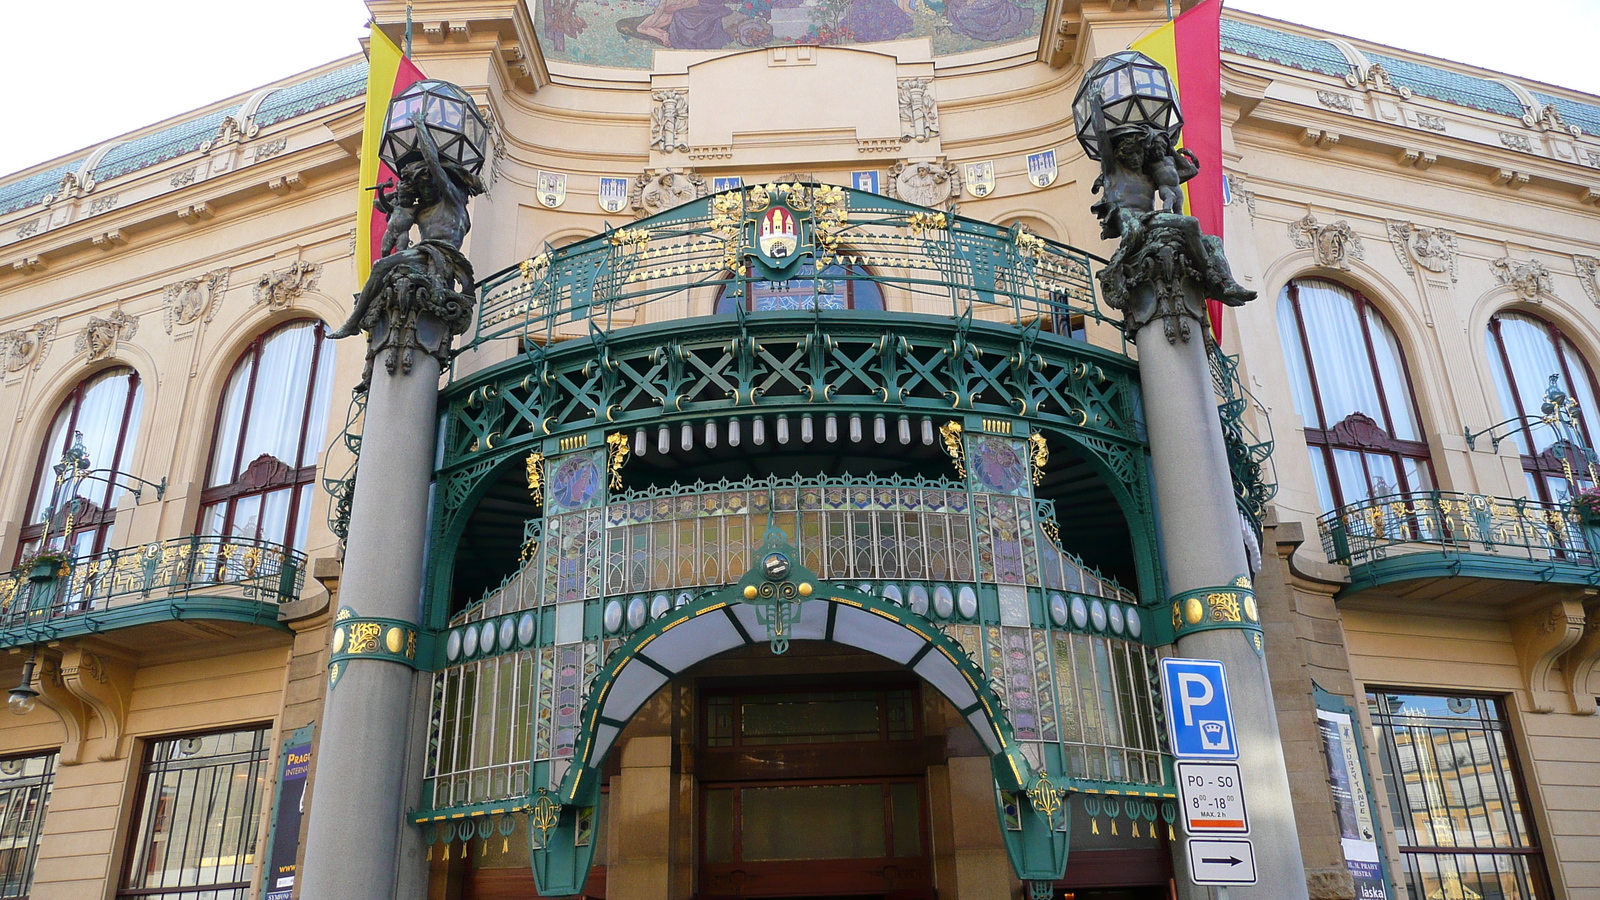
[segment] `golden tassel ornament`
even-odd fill
[[[1168,841],[1175,841],[1175,836],[1171,824],[1169,823],[1167,828],[1168,832]]]
[[[432,858],[432,845],[429,843],[426,854],[426,859],[431,862]]]
[[[1097,835],[1101,833],[1098,827],[1098,822],[1097,818],[1091,820],[1092,828],[1092,833]]]
[[[1111,833],[1114,835],[1118,835],[1119,833],[1117,829],[1116,819],[1113,817],[1111,820]]]
[[[446,861],[450,859],[450,844],[447,842],[445,846],[445,849],[443,857]]]
[[[509,852],[509,837],[503,837],[502,855]]]
[[[1141,837],[1137,820],[1133,821],[1133,827],[1132,836],[1138,838],[1136,837]]]

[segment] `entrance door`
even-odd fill
[[[893,684],[863,689],[733,690],[703,694],[699,757],[701,846],[700,892],[703,897],[733,896],[778,898],[858,896],[913,899],[932,896],[925,775],[928,762],[921,735],[918,686]]]

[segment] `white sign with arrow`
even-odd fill
[[[1252,885],[1257,883],[1257,876],[1253,845],[1248,839],[1204,839],[1190,838],[1187,843],[1187,854],[1191,878],[1195,884],[1226,885]]]

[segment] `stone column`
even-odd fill
[[[403,846],[406,809],[418,802],[417,791],[407,775],[417,749],[410,741],[417,672],[405,662],[407,633],[414,635],[419,621],[430,482],[434,460],[439,362],[430,352],[415,352],[408,366],[372,365],[357,479],[350,518],[334,641],[334,659],[317,752],[300,900],[384,900],[411,893],[427,879],[427,868],[416,846]],[[443,327],[425,317],[418,324],[424,333]],[[385,342],[374,334],[369,361]],[[398,650],[388,642],[391,629],[399,629]]]
[[[1161,284],[1158,276],[1126,281],[1129,330],[1135,329],[1144,407],[1151,450],[1160,534],[1169,591],[1174,595],[1199,588],[1228,586],[1248,568],[1205,343],[1204,299],[1201,285],[1192,277]],[[1305,900],[1308,890],[1266,662],[1253,644],[1253,633],[1242,628],[1225,627],[1179,635],[1176,652],[1183,657],[1221,660],[1226,668],[1259,878],[1256,887],[1229,887],[1229,900]],[[1175,847],[1175,874],[1181,898],[1211,898],[1211,889],[1190,884],[1181,840]]]

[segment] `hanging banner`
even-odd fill
[[[1348,871],[1353,876],[1358,900],[1388,900],[1379,854],[1373,813],[1350,714],[1318,709],[1317,716],[1329,769],[1329,780],[1341,833],[1341,843]]]
[[[275,814],[266,871],[264,876],[265,900],[291,900],[297,875],[297,860],[301,827],[304,812],[303,801],[312,753],[311,745],[314,726],[308,725],[295,731],[284,743]]]

